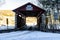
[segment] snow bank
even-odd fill
[[[2,30],[13,29],[16,27],[14,26],[7,26],[9,27],[5,26],[0,26],[0,30]]]

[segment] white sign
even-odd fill
[[[26,10],[33,10],[33,9],[32,5],[27,5],[26,8]]]
[[[5,0],[0,0],[0,6],[4,4],[5,2]]]

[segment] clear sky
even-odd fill
[[[1,5],[0,6],[0,10],[11,10],[16,9],[16,8],[21,6],[25,4],[26,3],[30,2],[38,6],[37,3],[38,5],[38,1],[36,0],[5,0],[5,3]],[[42,5],[41,4],[41,6],[42,6]]]

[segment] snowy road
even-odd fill
[[[0,40],[60,40],[60,34],[56,33],[49,33],[37,31],[16,31],[16,32],[4,33],[0,33]]]

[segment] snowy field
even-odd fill
[[[60,34],[56,33],[50,33],[38,31],[16,31],[16,32],[4,33],[0,33],[0,40],[60,40]]]
[[[0,30],[2,30],[13,29],[16,27],[14,26],[7,26],[9,27],[5,26],[0,26]]]

